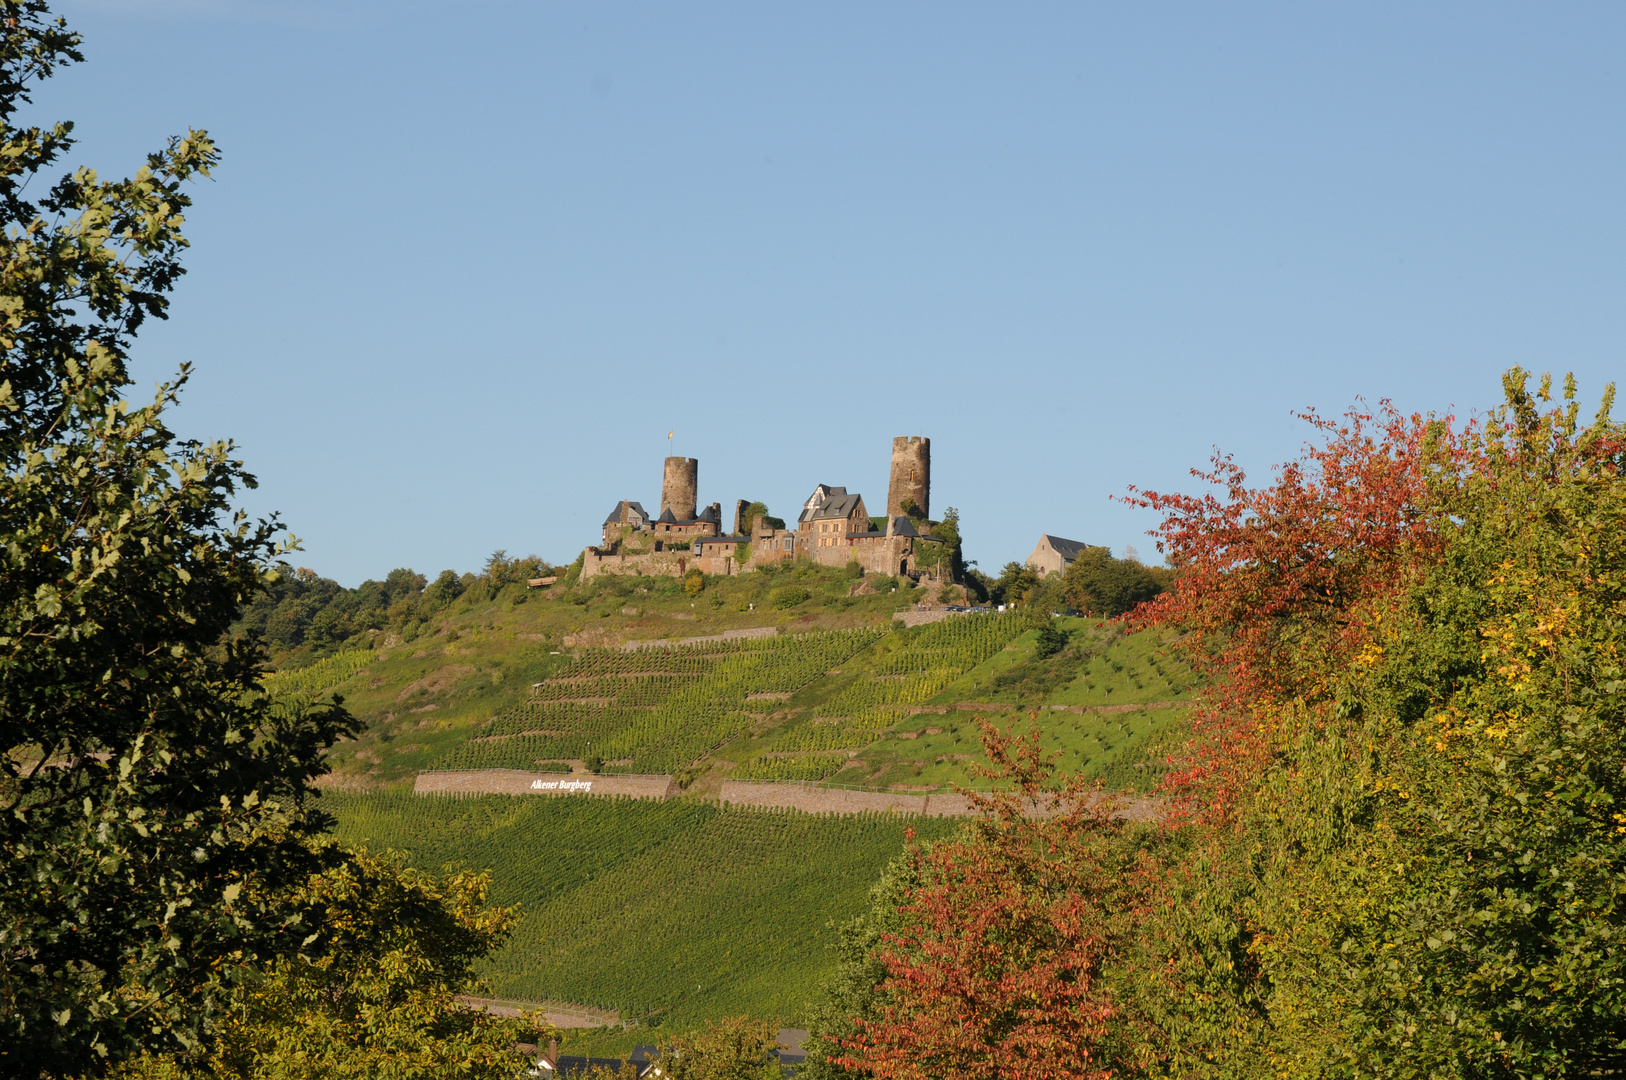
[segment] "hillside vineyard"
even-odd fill
[[[534,686],[530,701],[490,719],[470,741],[434,761],[435,769],[517,768],[600,755],[607,771],[674,773],[751,727],[775,699],[785,699],[882,638],[883,630],[853,630],[659,650],[587,650],[555,676]],[[841,768],[849,751],[863,748],[907,714],[907,706],[924,704],[955,679],[999,651],[1023,630],[1014,615],[945,620],[926,629],[905,649],[888,658],[876,678],[853,684],[806,719],[775,734],[735,776],[819,780]]]

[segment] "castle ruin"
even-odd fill
[[[804,559],[824,565],[843,566],[856,562],[865,572],[921,578],[923,572],[920,556],[930,545],[942,545],[941,539],[919,533],[909,513],[923,520],[930,505],[930,439],[918,435],[893,439],[886,516],[879,520],[870,517],[862,496],[837,486],[817,484],[792,529],[776,519],[758,515],[745,535],[747,500],[736,501],[733,533],[723,534],[721,504],[713,503],[698,514],[698,459],[677,457],[665,458],[659,516],[652,519],[638,501],[621,500],[604,523],[601,544],[584,551],[582,581],[606,573],[680,577],[694,569],[709,575],[732,575],[765,566]],[[926,563],[940,567],[945,560],[935,556]]]

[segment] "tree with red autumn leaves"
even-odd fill
[[[993,764],[989,775],[1010,782],[1011,792],[973,796],[981,815],[962,835],[933,845],[912,845],[877,890],[875,910],[843,930],[848,980],[843,993],[858,1015],[825,1014],[824,1044],[815,1047],[814,1077],[850,1070],[890,1080],[976,1075],[1042,1080],[1057,1076],[1107,1078],[1117,1073],[1119,1015],[1105,977],[1144,903],[1148,884],[1131,830],[1112,813],[1116,806],[1074,777],[1058,784],[1035,725],[1024,737],[1005,735],[984,722],[982,739]]]
[[[1222,494],[1198,497],[1137,492],[1131,498],[1165,513],[1159,544],[1177,570],[1176,589],[1132,614],[1135,624],[1171,633],[1210,674],[1210,685],[1167,793],[1179,810],[1154,832],[1125,830],[1081,811],[1028,821],[1007,800],[958,839],[908,852],[849,948],[869,937],[862,965],[847,960],[844,1023],[822,1025],[845,1070],[876,1076],[1602,1076],[1626,1059],[1626,673],[1626,431],[1609,417],[1612,389],[1593,424],[1581,425],[1572,381],[1560,403],[1516,369],[1504,381],[1506,404],[1477,424],[1354,409],[1338,422],[1307,416],[1321,440],[1259,489],[1225,456],[1200,475]],[[1036,744],[1013,775],[1030,795],[1044,788]],[[994,736],[989,751],[1008,767],[1008,746]]]
[[[1347,664],[1365,643],[1365,623],[1355,614],[1402,593],[1441,552],[1444,511],[1428,490],[1431,472],[1461,466],[1464,438],[1447,420],[1398,413],[1386,400],[1375,413],[1355,407],[1336,422],[1309,411],[1300,415],[1323,439],[1307,447],[1301,459],[1281,466],[1273,485],[1250,489],[1246,474],[1229,455],[1216,454],[1208,471],[1193,470],[1193,477],[1224,491],[1224,498],[1132,490],[1128,503],[1160,511],[1158,547],[1178,569],[1178,586],[1131,613],[1134,625],[1183,630],[1188,652],[1211,677],[1210,690],[1196,720],[1200,741],[1186,771],[1171,778],[1172,790],[1197,796],[1205,813],[1224,815],[1257,775],[1263,743],[1254,737],[1261,712],[1283,701],[1324,699],[1332,687],[1327,674]]]

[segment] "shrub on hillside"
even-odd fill
[[[1033,659],[1045,659],[1055,655],[1065,648],[1071,637],[1070,633],[1055,626],[1046,624],[1039,629],[1033,652]]]
[[[770,594],[770,602],[775,609],[783,610],[795,607],[806,602],[812,597],[809,590],[800,586],[785,586],[774,590]]]

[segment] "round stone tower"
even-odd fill
[[[662,515],[669,510],[676,520],[694,520],[696,515],[698,459],[668,456],[665,460],[661,502]]]
[[[907,499],[917,503],[921,516],[929,516],[930,464],[930,439],[922,436],[895,437],[893,444],[887,504],[888,519],[905,515],[901,504]]]

